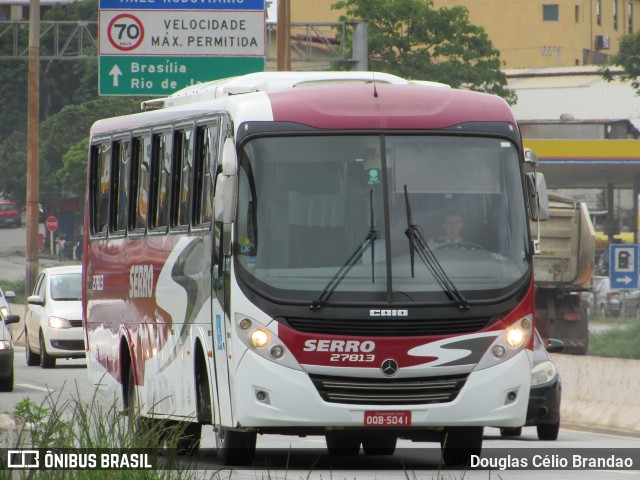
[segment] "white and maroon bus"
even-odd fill
[[[529,395],[534,304],[532,263],[533,247],[527,221],[539,211],[534,181],[540,174],[523,172],[527,160],[516,123],[507,103],[494,96],[371,72],[269,72],[196,85],[163,99],[143,103],[143,113],[97,121],[91,130],[83,268],[87,288],[83,299],[89,376],[99,392],[154,419],[185,422],[185,439],[198,444],[203,424],[213,426],[224,463],[250,463],[258,434],[323,435],[332,454],[391,454],[399,438],[441,442],[444,462],[458,465],[481,450],[484,426],[513,427],[524,425]],[[455,219],[457,238],[449,238],[448,222]]]

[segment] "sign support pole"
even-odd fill
[[[290,0],[278,0],[277,23],[277,71],[291,71],[291,65],[290,24]]]
[[[39,85],[40,13],[40,0],[30,0],[29,47],[28,92],[28,125],[27,158],[27,207],[26,230],[27,234],[26,245],[26,291],[28,295],[32,292],[39,274],[38,230],[39,204],[39,136],[40,108]]]

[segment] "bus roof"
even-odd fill
[[[506,122],[515,125],[515,120],[507,103],[499,97],[481,93],[463,90],[438,88],[414,84],[403,85],[393,84],[377,84],[375,88],[371,85],[348,85],[268,92],[274,121],[294,122],[318,128],[335,129],[441,129],[464,123],[475,122]]]
[[[143,110],[169,107],[204,101],[229,95],[235,95],[247,93],[334,84],[374,83],[381,84],[402,84],[413,83],[448,88],[448,85],[436,82],[420,81],[409,81],[395,75],[379,72],[357,71],[297,71],[295,72],[260,72],[196,84],[182,89],[165,98],[151,100],[142,102],[141,106]]]
[[[166,122],[175,122],[208,112],[228,111],[237,128],[246,121],[266,121],[293,122],[324,129],[415,129],[440,129],[471,122],[504,122],[517,125],[507,102],[499,97],[482,93],[450,88],[446,85],[429,82],[413,82],[388,74],[365,72],[264,72],[192,86],[160,101],[163,107],[137,114],[95,122],[92,135],[136,128],[144,128]]]

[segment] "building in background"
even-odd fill
[[[485,29],[495,47],[499,50],[507,68],[545,67],[585,65],[600,65],[606,63],[610,55],[617,53],[620,39],[623,35],[640,32],[640,0],[434,0],[435,7],[462,5],[468,9],[471,23],[481,26]]]
[[[581,201],[585,201],[591,211],[604,213],[594,222],[604,235],[619,235],[628,232],[635,236],[638,229],[638,200],[640,193],[640,98],[629,82],[615,80],[609,83],[603,79],[598,67],[582,67],[516,69],[506,70],[508,86],[516,92],[518,100],[512,108],[519,125],[525,146],[532,148],[540,159],[540,170],[545,174],[548,186]]]

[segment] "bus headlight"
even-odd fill
[[[251,343],[256,347],[260,348],[264,347],[269,344],[270,340],[270,336],[269,332],[264,329],[257,329],[252,332],[250,336]]]
[[[533,324],[531,315],[527,315],[504,330],[504,332],[498,336],[484,355],[476,367],[476,371],[491,367],[498,364],[506,361],[513,357],[523,349],[529,342],[533,334]]]
[[[291,352],[278,337],[275,333],[255,319],[241,314],[236,314],[235,320],[236,332],[237,336],[244,346],[261,357],[275,363],[297,370],[303,370]]]

